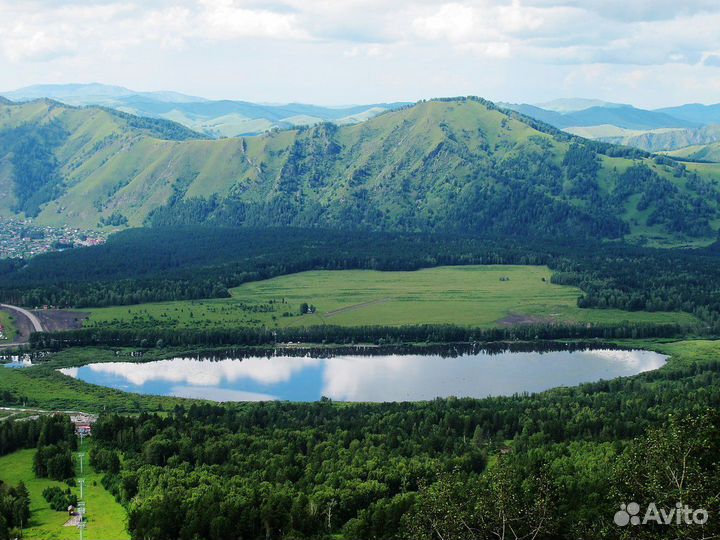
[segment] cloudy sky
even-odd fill
[[[299,101],[333,105],[473,94],[499,101],[540,102],[559,97],[592,97],[652,108],[689,102],[720,102],[720,0],[461,0],[450,2],[423,0],[223,0],[0,0],[0,91],[40,83],[101,82],[142,90],[172,90],[213,98],[231,98],[265,102]]]

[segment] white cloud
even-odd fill
[[[347,49],[349,55],[378,56],[390,43],[421,47],[426,42],[447,43],[452,49],[470,51],[483,56],[507,58],[511,53],[535,61],[570,63],[634,63],[639,64],[698,63],[705,53],[720,49],[720,5],[715,2],[682,2],[535,0],[460,0],[439,5],[435,2],[400,0],[391,6],[377,0],[352,0],[341,2],[314,0],[271,2],[228,0],[159,0],[142,3],[93,0],[84,3],[0,0],[0,49],[10,61],[49,61],[66,56],[89,56],[141,47],[180,49],[193,43],[252,42],[259,40],[294,41],[316,41],[328,45],[332,43],[355,43]]]
[[[196,29],[197,34],[205,39],[212,40],[229,40],[255,37],[288,40],[309,39],[310,35],[300,27],[295,13],[278,12],[266,9],[250,9],[237,6],[232,0],[203,0]]]
[[[73,82],[98,80],[146,89],[174,89],[213,97],[222,91],[226,97],[280,101],[299,100],[307,92],[306,100],[342,103],[365,101],[373,96],[406,100],[445,94],[476,93],[498,99],[517,99],[530,71],[538,78],[524,91],[538,94],[537,99],[557,97],[565,84],[574,91],[592,92],[598,86],[577,86],[591,65],[608,65],[613,86],[606,82],[602,87],[619,93],[628,88],[645,88],[648,101],[656,93],[671,97],[677,88],[691,89],[692,94],[681,101],[713,100],[710,90],[716,88],[720,46],[720,4],[715,0],[452,0],[398,0],[389,4],[386,0],[92,0],[0,0],[0,86],[7,89],[39,82]],[[683,65],[684,81],[658,75],[663,68],[677,71]],[[646,82],[622,81],[620,75],[641,70]]]
[[[368,57],[370,58],[384,56],[390,54],[390,47],[382,44],[373,43],[369,44],[363,44],[355,45],[344,52],[345,56],[350,57]]]
[[[718,8],[717,0],[582,0],[527,0],[527,3],[540,6],[552,6],[563,5],[577,7],[605,18],[620,22],[637,21],[653,21],[664,20],[701,13],[716,12]]]
[[[418,36],[430,39],[444,39],[456,43],[473,39],[479,31],[475,10],[470,7],[456,3],[444,5],[437,11],[429,16],[419,17],[413,21],[413,26]]]

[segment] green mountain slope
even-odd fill
[[[711,162],[720,163],[720,142],[715,142],[710,144],[704,144],[689,146],[669,153],[667,154],[682,159],[701,160]]]
[[[638,148],[647,151],[653,152],[683,149],[690,146],[704,145],[720,141],[720,125],[708,125],[700,128],[680,129],[667,128],[647,131],[633,131],[616,129],[615,133],[609,130],[603,133],[602,126],[596,126],[592,128],[568,128],[566,131],[582,136],[605,142]]]
[[[454,230],[518,234],[583,235],[611,238],[630,236],[662,243],[712,240],[717,235],[720,168],[706,164],[678,164],[668,159],[575,138],[515,113],[507,113],[480,99],[429,101],[378,116],[361,124],[340,127],[331,124],[252,137],[217,140],[195,139],[193,132],[173,132],[172,125],[93,108],[73,108],[46,101],[0,106],[0,192],[10,194],[0,200],[1,215],[36,215],[39,223],[95,227],[100,224],[165,225],[201,223],[243,225],[292,225],[403,230]],[[17,148],[17,129],[24,133],[25,147]]]

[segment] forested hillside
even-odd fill
[[[656,243],[709,242],[715,239],[720,221],[720,168],[703,164],[682,163],[632,150],[575,138],[517,113],[505,112],[486,101],[471,98],[429,101],[384,114],[358,125],[339,127],[327,123],[313,128],[275,132],[263,136],[212,141],[195,139],[196,134],[176,124],[134,117],[96,108],[73,108],[46,101],[0,106],[0,193],[0,214],[35,216],[40,223],[77,225],[82,227],[199,224],[275,226],[280,225],[415,231],[454,231],[612,238],[642,238]]]

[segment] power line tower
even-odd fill
[[[80,473],[83,474],[83,459],[84,461],[85,452],[78,452],[77,456],[78,456],[79,461],[80,465]]]
[[[85,478],[83,477],[84,471],[84,459],[85,455],[83,442],[84,436],[84,432],[79,433],[80,442],[79,451],[77,455],[80,467],[80,476],[77,480],[80,490],[80,500],[77,509],[79,516],[79,522],[77,526],[80,534],[80,540],[84,540],[84,532],[87,526],[87,522],[85,521],[86,507],[86,503],[84,500],[84,496]]]
[[[86,528],[87,524],[85,520],[86,506],[84,500],[78,503],[77,510],[80,518],[79,522],[77,526],[79,530],[80,536],[80,540],[83,540],[83,535]]]

